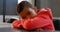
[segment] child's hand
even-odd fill
[[[21,28],[21,21],[20,20],[16,20],[12,23],[12,27],[15,28]]]

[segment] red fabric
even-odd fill
[[[13,27],[16,28],[22,28],[20,27],[21,25],[21,21],[19,20],[15,20],[12,24]]]
[[[20,21],[15,21],[12,23],[13,27],[21,28],[20,27],[20,25],[24,26],[22,27],[28,30],[34,30],[32,29],[42,28],[42,27],[47,30],[54,30],[54,26],[52,20],[52,13],[50,9],[48,8],[43,8],[46,9],[42,11],[42,9],[38,12],[37,16],[31,19],[21,20],[22,21],[18,20]],[[46,10],[46,11],[45,12],[45,10]]]

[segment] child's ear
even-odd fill
[[[38,10],[36,6],[34,6],[34,9],[36,13]]]

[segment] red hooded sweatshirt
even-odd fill
[[[54,26],[52,20],[52,14],[51,9],[47,8],[43,8],[45,9],[41,9],[36,16],[37,17],[35,17],[31,19],[19,20],[14,21],[12,24],[13,27],[17,28],[21,28],[22,25],[24,29],[31,30],[35,29],[42,28],[46,30],[54,30]]]

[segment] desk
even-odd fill
[[[13,29],[11,27],[0,28],[0,32],[43,32],[43,31],[26,31],[27,30]],[[54,31],[54,32],[60,32],[60,31]],[[51,32],[50,30],[49,32]],[[44,31],[44,32],[46,32]]]

